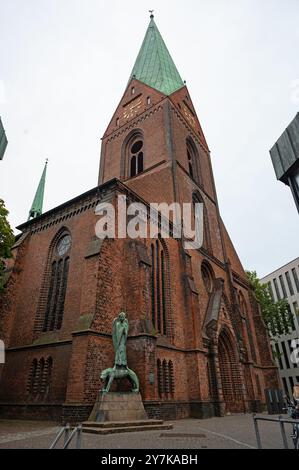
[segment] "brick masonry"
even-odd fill
[[[14,248],[7,275],[6,291],[0,298],[0,337],[5,340],[7,362],[0,369],[0,416],[34,415],[41,418],[57,416],[64,421],[79,421],[87,418],[95,401],[100,384],[100,371],[114,363],[111,333],[112,321],[120,310],[126,310],[130,325],[127,349],[129,367],[138,374],[142,399],[149,417],[169,419],[191,416],[205,417],[239,411],[259,410],[265,406],[264,390],[279,384],[265,327],[249,286],[242,266],[220,216],[209,150],[187,88],[182,88],[168,97],[133,79],[136,96],[141,97],[142,106],[127,119],[123,111],[132,98],[128,86],[103,137],[99,177],[99,186],[20,226],[22,233]],[[195,194],[204,202],[208,228],[202,249],[186,251],[180,240],[171,238],[160,241],[165,260],[164,287],[166,329],[162,336],[152,322],[152,305],[158,301],[152,291],[151,239],[107,239],[99,241],[95,238],[96,206],[99,201],[111,201],[114,205],[119,194],[126,194],[128,202],[192,202]],[[43,331],[44,318],[49,294],[51,261],[59,239],[64,233],[70,234],[69,266],[62,324],[59,330]],[[136,134],[143,141],[144,171],[133,178],[129,176],[128,146]],[[194,149],[196,173],[190,176],[186,147],[191,140]],[[45,373],[42,365],[32,373],[35,364],[43,364],[43,360],[52,365]],[[203,265],[211,283],[210,289],[204,276]]]

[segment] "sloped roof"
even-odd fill
[[[166,95],[170,95],[175,91],[184,86],[184,84],[160,33],[154,20],[153,14],[152,16],[144,38],[142,45],[131,73],[129,81],[133,78],[135,78],[161,92]]]
[[[43,204],[45,185],[46,174],[47,166],[47,162],[46,160],[45,164],[41,178],[37,189],[35,195],[31,208],[29,212],[29,216],[28,220],[32,218],[34,218],[42,214]]]

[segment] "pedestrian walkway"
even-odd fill
[[[125,433],[100,436],[91,434],[82,434],[82,448],[108,449],[127,448],[154,449],[206,449],[253,449],[257,447],[252,417],[250,414],[241,414],[228,416],[221,418],[214,418],[202,420],[196,419],[187,419],[172,421],[174,429],[159,431],[152,431]],[[37,421],[5,420],[0,420],[0,448],[49,448],[61,426],[56,423]],[[261,422],[260,431],[263,448],[283,448],[280,432],[278,424],[270,422]],[[286,425],[286,430],[289,442],[289,447],[292,448],[292,443],[289,437],[291,433],[291,427]]]

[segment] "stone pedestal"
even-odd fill
[[[165,424],[162,420],[148,419],[147,415],[144,408],[140,393],[130,392],[109,392],[107,393],[99,392],[99,394],[88,421],[82,423],[83,427],[82,432],[102,435],[114,433],[133,432],[137,432],[151,430],[170,430],[173,426],[169,423]]]
[[[129,421],[147,420],[147,415],[144,408],[140,393],[130,392],[127,393],[123,392],[109,392],[107,393],[99,392],[98,396],[88,421],[96,422]]]

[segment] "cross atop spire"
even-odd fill
[[[140,50],[130,76],[130,80],[134,78],[152,87],[166,95],[170,95],[175,91],[184,86],[184,84],[159,31],[154,20],[153,10],[149,10],[150,14],[150,22],[148,27]]]
[[[43,203],[45,186],[46,173],[48,161],[48,159],[46,159],[45,164],[41,178],[37,189],[35,195],[29,214],[28,220],[35,218],[42,214]]]

